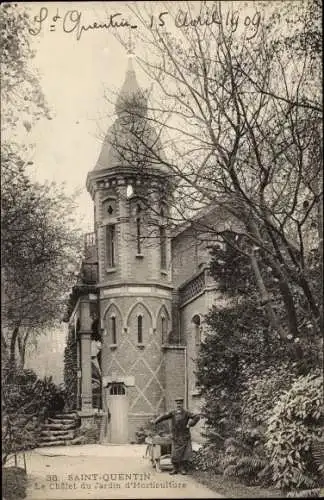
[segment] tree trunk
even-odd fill
[[[250,255],[251,263],[259,290],[260,290],[262,303],[266,308],[270,322],[275,330],[278,332],[281,338],[287,340],[287,336],[278,321],[276,315],[273,310],[271,303],[271,299],[268,292],[261,274],[257,260],[253,250]]]
[[[13,329],[12,335],[10,340],[10,344],[9,361],[12,368],[16,365],[16,345],[19,332],[19,325]]]

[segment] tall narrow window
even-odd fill
[[[195,344],[196,346],[200,346],[201,342],[201,324],[200,317],[199,315],[195,315],[192,320],[194,325],[194,332]]]
[[[140,314],[137,319],[137,334],[138,340],[137,338],[138,344],[142,344],[143,342],[143,318]]]
[[[115,225],[109,225],[107,226],[106,227],[106,245],[107,259],[107,263],[108,267],[114,267],[115,265]]]
[[[136,212],[137,217],[136,218],[136,236],[137,250],[137,254],[140,255],[141,253],[141,219],[140,217],[141,209],[140,205],[137,205]]]
[[[161,262],[160,264],[162,269],[166,269],[167,265],[166,258],[166,246],[167,240],[166,235],[166,231],[164,226],[160,226],[160,258]]]
[[[112,316],[111,319],[111,334],[112,344],[115,345],[117,344],[117,336],[116,321],[116,317]]]
[[[165,317],[161,317],[161,324],[162,338],[162,342],[164,345],[167,341],[167,321]]]
[[[194,328],[194,339],[196,347],[196,354],[198,354],[199,348],[200,350],[201,338],[201,320],[199,315],[195,315],[192,319],[192,321]],[[197,377],[196,375],[195,382],[195,386],[196,390],[200,390],[200,385]]]

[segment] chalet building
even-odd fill
[[[69,325],[69,338],[76,347],[76,405],[82,419],[90,418],[95,412],[109,415],[102,442],[123,443],[134,440],[135,432],[153,417],[173,406],[174,397],[184,397],[187,408],[199,412],[202,402],[195,374],[195,362],[204,330],[203,318],[214,302],[221,301],[216,284],[208,272],[209,249],[197,236],[194,223],[185,223],[173,229],[167,222],[170,210],[169,202],[174,188],[168,170],[156,161],[144,167],[132,166],[114,144],[114,136],[128,144],[129,130],[125,124],[126,106],[138,106],[145,115],[146,99],[138,84],[131,60],[116,105],[116,120],[108,131],[95,167],[88,174],[86,185],[94,203],[94,232],[85,236],[85,255],[78,282],[71,293],[66,320]],[[162,155],[163,149],[152,126],[145,129]],[[201,422],[193,429],[193,439],[201,441]],[[200,221],[216,214],[207,211],[200,214]],[[146,154],[138,147],[138,154]]]

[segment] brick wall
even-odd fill
[[[177,397],[185,397],[186,388],[185,375],[185,347],[181,346],[171,346],[164,349],[165,357],[165,387],[166,399],[165,397],[166,411],[175,407],[174,399]]]
[[[197,242],[192,230],[188,229],[172,240],[172,276],[175,287],[179,287],[182,283],[188,279],[198,270],[197,251]]]

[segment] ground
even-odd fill
[[[257,486],[247,486],[231,478],[226,478],[221,474],[217,474],[210,472],[194,471],[193,476],[199,482],[206,485],[210,488],[216,491],[224,498],[282,498],[282,494],[279,490],[264,488]]]
[[[85,445],[81,446],[70,446],[38,449],[25,455],[29,482],[26,500],[77,499],[162,498],[226,498],[201,484],[191,477],[179,475],[171,476],[166,472],[157,473],[152,467],[148,459],[144,457],[146,449],[145,445]]]

